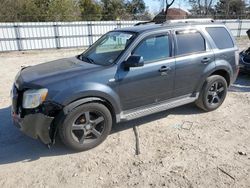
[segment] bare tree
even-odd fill
[[[166,0],[166,8],[165,13],[167,16],[168,10],[171,6],[172,6],[175,1],[176,0],[172,0],[169,4],[168,1],[169,0]]]
[[[189,2],[191,5],[193,10],[195,10],[198,15],[208,15],[210,12],[212,8],[213,3],[214,5],[215,0],[189,0]]]
[[[165,11],[163,8],[161,12],[154,17],[153,22],[160,23],[165,22],[167,18],[167,14],[169,9],[173,4],[175,1],[176,0],[171,0],[170,4],[168,0],[166,0],[166,4]]]

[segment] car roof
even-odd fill
[[[166,23],[159,24],[153,23],[143,24],[135,26],[129,27],[124,28],[116,29],[116,31],[121,31],[132,32],[141,33],[145,32],[150,31],[161,29],[171,29],[181,27],[199,26],[209,26],[213,25],[216,26],[221,25],[219,26],[224,26],[224,24],[220,22],[195,22],[185,23],[181,22],[177,23],[172,23],[164,22]]]

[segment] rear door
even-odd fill
[[[196,29],[180,29],[174,31],[175,44],[176,70],[175,82],[174,97],[177,97],[192,94],[198,86],[207,66],[215,66],[214,59],[214,54],[209,45],[208,42],[202,33]]]

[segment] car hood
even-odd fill
[[[30,88],[39,88],[39,86],[43,86],[57,81],[62,81],[69,78],[76,76],[80,74],[86,74],[103,68],[103,66],[92,64],[85,62],[81,61],[75,57],[71,57],[73,58],[66,58],[53,61],[33,66],[26,67],[24,68],[17,74],[15,83],[16,85],[19,89]]]

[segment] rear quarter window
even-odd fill
[[[206,30],[212,38],[215,43],[217,47],[217,48],[222,49],[226,49],[235,47],[234,46],[234,44],[232,39],[230,35],[227,30],[223,27],[207,27]]]

